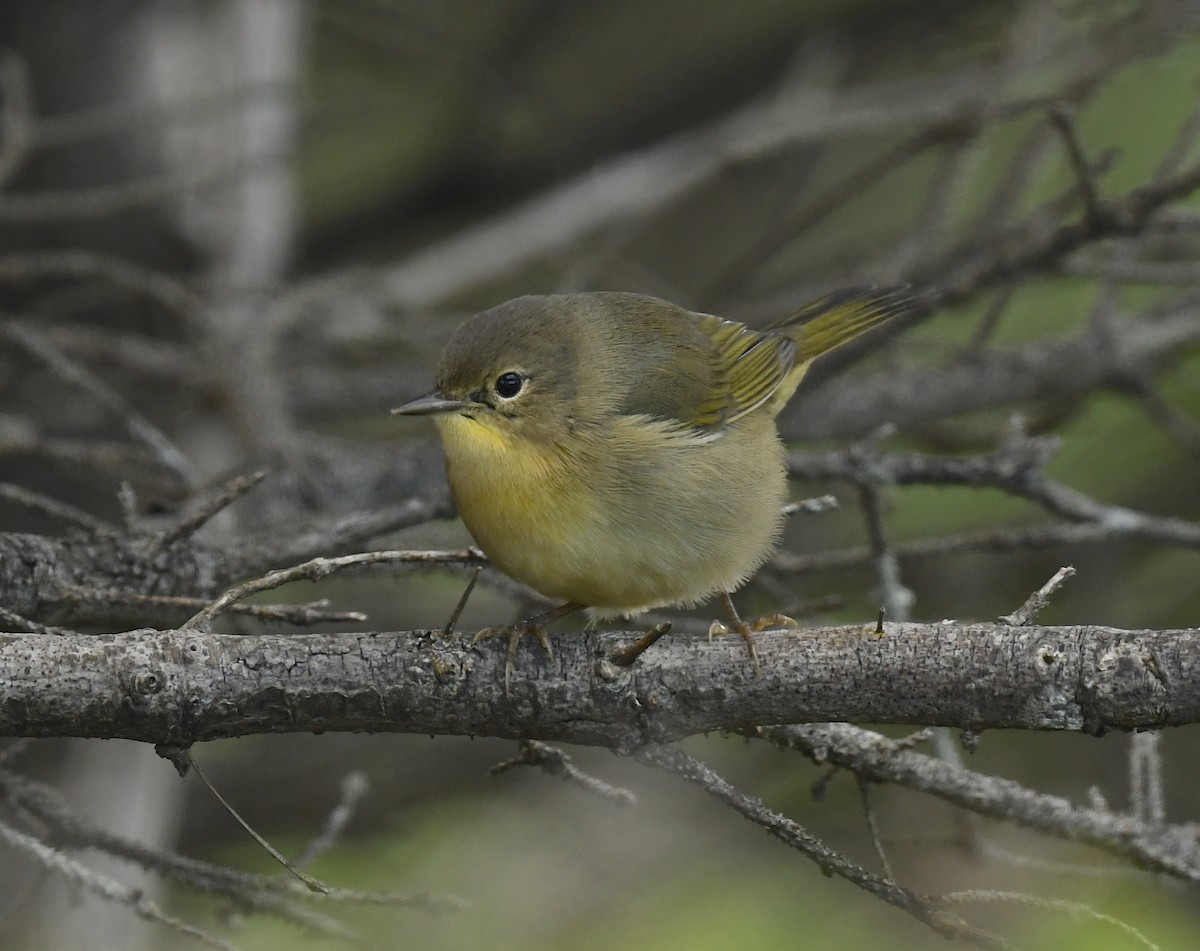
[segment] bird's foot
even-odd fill
[[[472,637],[471,644],[472,648],[482,640],[494,637],[507,637],[504,672],[505,697],[510,695],[511,681],[515,666],[515,658],[521,638],[529,636],[535,637],[550,659],[554,659],[553,649],[546,632],[546,624],[582,609],[582,605],[567,603],[514,624],[481,629]]]
[[[731,626],[719,621],[713,621],[709,628],[708,635],[710,642],[714,636],[721,636],[733,633],[737,634],[743,639],[754,667],[756,676],[762,677],[762,670],[753,636],[754,630],[750,624],[739,618]]]
[[[753,635],[765,630],[782,627],[795,630],[800,626],[794,619],[782,614],[774,614],[761,617],[752,623],[743,620],[738,613],[728,593],[722,592],[722,599],[729,615],[731,624],[727,625],[720,621],[714,621],[710,626],[708,634],[710,642],[714,636],[735,633],[739,635],[745,643],[757,676],[762,676],[762,670]]]
[[[535,637],[550,659],[553,659],[553,650],[543,624],[534,619],[532,619],[515,624],[481,629],[472,637],[471,646],[477,645],[480,641],[495,637],[507,637],[507,642],[505,654],[504,677],[505,696],[510,696],[511,680],[515,667],[515,658],[521,637],[531,636]]]

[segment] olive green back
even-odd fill
[[[787,403],[812,359],[908,308],[912,298],[905,290],[894,288],[880,291],[858,289],[829,295],[802,308],[771,329],[758,332],[738,322],[692,312],[656,298],[620,293],[597,293],[563,296],[580,323],[580,332],[589,357],[579,379],[589,381],[579,392],[592,394],[593,410],[676,419],[688,427],[712,432],[763,406],[774,415]]]

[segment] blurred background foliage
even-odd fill
[[[1150,180],[1198,107],[1200,48],[1195,5],[1184,3],[607,0],[603,3],[351,0],[307,4],[296,97],[300,124],[292,165],[297,216],[286,286],[365,269],[384,279],[317,302],[284,349],[293,400],[312,431],[379,446],[428,432],[387,419],[386,408],[429,388],[432,359],[459,315],[519,293],[598,287],[643,291],[732,317],[761,322],[837,283],[916,277],[988,221],[1033,214],[1076,184],[1066,153],[1045,115],[1060,98],[1074,103],[1079,140],[1104,166],[1100,191],[1114,194]],[[313,870],[338,886],[459,894],[473,903],[462,913],[355,909],[351,923],[383,947],[567,949],[925,949],[940,941],[919,924],[820,871],[690,787],[599,750],[570,751],[588,771],[637,792],[639,805],[624,810],[534,771],[487,772],[514,752],[502,741],[388,736],[272,736],[208,744],[195,755],[250,822],[286,853],[298,851],[322,823],[347,772],[363,771],[371,789],[342,840]],[[798,107],[833,125],[822,98],[859,117],[856,134],[806,138],[731,154],[709,175],[660,204],[416,304],[387,283],[430,247],[455,254],[454,238],[556,188],[687,136],[799,85]],[[1094,852],[958,815],[948,807],[899,789],[875,791],[881,833],[902,882],[923,891],[986,887],[1080,900],[1134,925],[1164,949],[1200,947],[1196,894],[1112,867]],[[1080,571],[1040,620],[1150,628],[1200,624],[1197,552],[1130,542],[905,560],[917,618],[991,618],[1011,610],[1063,563]],[[14,3],[0,11],[0,36],[27,59],[39,115],[76,115],[147,95],[137,64],[150,31],[182,56],[230,4],[108,3]],[[1172,435],[1125,392],[1022,405],[1030,424],[1063,437],[1049,474],[1105,502],[1200,520],[1196,447]],[[822,768],[730,738],[704,737],[686,744],[734,780],[868,866],[874,863],[853,778],[835,775],[814,799]],[[203,221],[144,202],[103,215],[11,222],[0,232],[0,250],[92,248],[195,280],[207,261]],[[1095,788],[1116,808],[1127,800],[1126,738],[987,733],[968,765],[1081,801]],[[1177,290],[1151,280],[1111,285],[1059,267],[1019,284],[990,343],[1009,347],[1072,333],[1102,306],[1129,313]],[[20,169],[9,191],[97,187],[162,167],[162,130],[120,126],[114,135],[46,148]],[[886,524],[895,541],[1039,519],[1034,506],[986,489],[914,487],[886,492]],[[369,628],[440,627],[462,589],[459,575],[433,572],[401,579],[327,580],[319,594],[371,613]],[[991,904],[972,913],[1025,948],[1101,951],[1140,947],[1117,927],[1015,905]],[[150,311],[38,282],[4,289],[6,305],[48,320],[62,313],[178,343],[188,332]],[[860,621],[876,613],[876,578],[869,566],[791,578],[769,573],[743,596],[757,609],[835,594],[844,602],[816,621]],[[194,452],[213,449],[210,476],[239,466],[213,395],[141,383],[130,396],[164,425],[181,425]],[[972,341],[992,294],[944,309],[851,372],[938,363]],[[179,828],[181,850],[251,869],[271,865],[196,782],[189,780]],[[855,493],[838,486],[799,485],[797,498],[832,489],[843,504],[837,512],[792,520],[785,546],[800,553],[865,544]],[[932,451],[987,451],[999,441],[1010,407],[905,430],[888,444]],[[337,944],[181,894],[175,907],[236,923],[232,939],[244,949],[334,948]],[[1200,814],[1193,728],[1164,736],[1170,816]],[[86,506],[112,506],[116,487],[0,456],[5,479],[31,481]],[[890,167],[885,158],[921,129],[919,106],[978,97],[976,118]],[[1162,375],[1161,394],[1185,418],[1200,420],[1200,353],[1192,349]],[[461,525],[438,523],[384,541],[397,547],[467,543]],[[502,594],[480,592],[463,620],[467,628],[507,620],[516,609]],[[20,398],[52,408],[57,395],[5,357]],[[1195,288],[1196,234],[1162,242],[1162,260],[1187,265]],[[321,366],[350,368],[341,398],[316,406]],[[998,188],[1024,152],[1037,158],[998,207]],[[33,762],[48,776],[61,767],[63,745],[41,744]],[[0,528],[48,531],[35,517],[4,507]],[[784,428],[805,434],[802,399]]]

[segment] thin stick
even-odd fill
[[[151,449],[165,466],[187,485],[193,484],[194,474],[190,461],[161,430],[133,408],[124,398],[84,366],[69,358],[51,346],[38,335],[18,325],[12,320],[0,321],[0,333],[40,361],[64,380],[91,396],[122,420],[131,435]]]
[[[860,775],[855,774],[867,828],[874,849],[885,877],[890,880],[895,881],[895,876],[880,837],[871,798],[869,781]]]
[[[706,765],[675,747],[648,743],[635,754],[639,760],[673,773],[698,786],[818,865],[824,873],[841,877],[878,898],[907,912],[945,937],[957,938],[982,948],[1009,949],[1010,945],[1000,937],[971,925],[956,916],[930,914],[938,900],[936,896],[925,896],[902,887],[889,878],[870,873],[832,849],[793,820],[769,809],[762,800],[742,792]]]
[[[238,476],[230,480],[197,506],[196,510],[181,517],[171,526],[154,537],[150,544],[150,551],[156,551],[166,548],[176,541],[191,535],[215,515],[261,483],[269,473],[264,468],[248,475]]]
[[[623,806],[637,805],[637,798],[631,791],[608,783],[591,775],[574,765],[571,757],[556,747],[534,740],[525,740],[520,743],[518,756],[495,766],[488,771],[492,775],[497,775],[519,766],[538,766],[549,774],[559,776],[602,798]]]
[[[859,485],[860,498],[867,527],[869,540],[883,601],[884,613],[895,621],[903,622],[910,619],[912,606],[915,600],[915,593],[902,583],[899,560],[890,544],[884,525],[880,495],[878,485],[864,482]],[[882,619],[878,626],[882,630]]]
[[[1163,761],[1159,746],[1160,734],[1152,731],[1132,733],[1129,754],[1130,780],[1130,811],[1138,820],[1150,823],[1163,823],[1165,819],[1165,805],[1162,778]]]
[[[27,633],[56,636],[79,636],[77,632],[64,628],[45,625],[27,618],[0,606],[0,621],[13,626]]]
[[[298,604],[234,604],[227,607],[228,612],[267,621],[274,621],[302,626],[317,623],[355,623],[367,620],[369,615],[358,611],[328,611],[330,601],[325,598]],[[211,599],[185,596],[154,595],[118,590],[74,587],[68,590],[72,600],[84,603],[112,605],[128,605],[140,608],[156,608],[166,612],[195,612],[207,606]]]
[[[359,802],[369,790],[369,784],[365,772],[353,771],[345,776],[340,785],[340,800],[328,816],[321,831],[293,861],[293,867],[303,869],[309,866],[335,843],[353,816]]]
[[[0,497],[50,517],[62,520],[81,528],[95,535],[110,534],[115,531],[115,527],[73,506],[22,486],[6,482],[0,482]]]
[[[1010,614],[1002,616],[1001,620],[1012,626],[1026,626],[1048,605],[1050,599],[1062,586],[1068,579],[1076,574],[1076,570],[1071,566],[1064,566],[1057,571],[1043,586],[1033,593],[1029,597],[1017,610]]]
[[[101,898],[126,907],[142,919],[164,925],[222,951],[236,951],[235,946],[205,931],[167,914],[140,889],[132,888],[79,862],[35,837],[0,822],[0,839],[14,849],[19,849],[32,858],[45,870],[59,876],[68,883],[82,888]]]
[[[1086,156],[1075,125],[1075,109],[1066,103],[1059,103],[1050,111],[1051,123],[1064,139],[1071,165],[1077,178],[1085,215],[1090,227],[1097,227],[1101,225],[1104,215],[1102,204],[1095,185],[1093,170]]]
[[[840,506],[837,499],[832,493],[820,496],[808,498],[785,504],[781,509],[783,516],[791,516],[795,514],[815,514],[835,510]]]
[[[231,605],[259,592],[273,589],[296,580],[314,581],[338,571],[350,568],[390,564],[481,564],[487,561],[482,552],[474,548],[454,550],[401,550],[370,552],[331,558],[316,558],[288,568],[272,571],[256,579],[233,586],[182,625],[181,630],[193,629],[207,622]]]
[[[1048,911],[1063,912],[1076,919],[1107,924],[1117,929],[1150,951],[1161,951],[1160,947],[1134,927],[1121,920],[1098,911],[1082,903],[1064,899],[1050,899],[1027,893],[978,889],[948,893],[937,897],[934,901],[945,907],[970,903],[990,903],[1001,902],[1022,904]]]
[[[454,628],[467,604],[482,571],[482,566],[476,566],[473,571],[464,590],[443,629],[443,637],[449,637],[453,632]]]
[[[182,754],[189,765],[218,801],[248,834],[281,865],[307,886],[311,891],[323,894],[329,894],[330,888],[292,864],[243,819],[202,772],[191,753],[186,751]]]
[[[632,644],[618,650],[610,657],[610,661],[617,666],[626,667],[630,666],[651,646],[671,630],[672,624],[668,621],[663,621],[656,624]]]

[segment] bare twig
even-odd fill
[[[133,436],[152,450],[163,464],[169,469],[186,485],[192,484],[194,477],[193,468],[185,456],[163,432],[129,404],[124,398],[85,367],[61,354],[38,336],[11,320],[1,320],[0,335],[6,337],[43,363],[63,379],[98,401],[122,421]]]
[[[41,251],[6,254],[0,258],[0,282],[30,281],[48,277],[90,277],[102,279],[117,287],[149,298],[169,312],[188,322],[197,323],[206,310],[205,300],[180,282],[163,273],[114,256],[83,250]]]
[[[1101,525],[1071,523],[1053,523],[1037,525],[1001,527],[895,543],[893,550],[900,560],[938,557],[964,552],[988,552],[995,553],[1114,541],[1118,538]],[[784,551],[777,553],[770,563],[771,570],[783,573],[802,573],[836,571],[868,564],[875,555],[869,547],[861,546],[803,554]]]
[[[406,307],[428,306],[467,288],[509,273],[523,264],[573,245],[603,227],[650,214],[728,167],[796,146],[922,126],[940,131],[928,134],[933,142],[979,121],[979,104],[1003,84],[1009,65],[994,68],[966,68],[954,76],[940,75],[937,82],[894,83],[834,90],[818,110],[795,107],[811,94],[804,88],[793,88],[750,105],[702,129],[660,142],[644,151],[620,157],[475,228],[428,247],[396,266],[386,277],[385,300]],[[991,118],[1009,117],[1045,107],[1045,97],[1039,94],[996,103],[988,109]],[[1075,98],[1113,68],[1115,62],[1102,55],[1082,71],[1065,98]],[[1119,62],[1129,55],[1123,51],[1113,54]]]
[[[871,798],[870,783],[860,775],[855,775],[856,780],[867,828],[872,844],[885,878],[895,881],[895,876],[881,839]]]
[[[212,367],[200,359],[185,342],[158,339],[141,333],[134,333],[56,316],[50,319],[44,298],[38,312],[43,315],[40,331],[50,344],[75,359],[93,366],[102,366],[114,373],[128,371],[129,376],[139,375],[152,385],[161,385],[165,380],[174,388],[206,394],[214,392],[216,379]],[[81,294],[90,292],[90,288],[81,289]]]
[[[1101,923],[1117,929],[1150,951],[1161,951],[1161,948],[1137,929],[1125,922],[1112,916],[1104,914],[1080,902],[1062,899],[1052,899],[1028,893],[990,890],[967,890],[940,895],[935,901],[945,907],[958,906],[971,903],[1006,903],[1021,904],[1047,911],[1064,913],[1077,920]]]
[[[106,875],[88,867],[58,851],[36,838],[13,828],[0,821],[0,838],[33,859],[46,870],[103,899],[125,906],[140,918],[169,927],[173,930],[222,951],[238,951],[234,946],[208,932],[168,915],[139,889],[126,886]]]
[[[292,877],[249,873],[150,847],[85,823],[73,814],[54,788],[0,768],[0,791],[10,804],[46,825],[65,846],[98,851],[151,870],[182,886],[229,900],[239,909],[274,915],[327,937],[345,940],[358,940],[357,934],[335,919],[310,907],[307,903],[318,900],[355,904],[404,905],[435,911],[463,908],[466,903],[458,897],[421,894],[378,893],[332,888],[325,894],[313,893]]]
[[[813,452],[789,456],[789,471],[793,477],[818,480],[844,479],[859,485],[915,484],[989,486],[1032,501],[1051,513],[1075,522],[1091,523],[1115,536],[1138,537],[1187,548],[1200,548],[1200,524],[1182,519],[1152,515],[1116,505],[1105,505],[1062,483],[1047,478],[1036,471],[1057,451],[1058,440],[1042,437],[1017,440],[994,454],[965,458],[938,457],[915,453],[877,454],[861,447],[825,453]]]
[[[211,518],[258,485],[267,477],[267,470],[260,470],[249,475],[239,476],[232,479],[205,498],[200,499],[190,512],[186,513],[176,520],[174,524],[156,534],[146,542],[147,550],[152,553],[193,534]]]
[[[1028,625],[1048,604],[1050,599],[1062,586],[1067,580],[1076,574],[1076,570],[1071,566],[1065,566],[1057,571],[1041,588],[1031,594],[1029,598],[1014,612],[1000,617],[1005,623],[1016,626]]]
[[[1134,732],[1130,738],[1129,763],[1130,812],[1136,818],[1147,823],[1164,823],[1166,816],[1163,777],[1163,760],[1160,745],[1160,734],[1155,731]]]
[[[34,113],[33,98],[28,69],[23,59],[10,50],[0,50],[0,191],[4,188],[25,161],[33,142]]]
[[[620,667],[627,667],[631,665],[650,647],[671,630],[672,626],[671,622],[662,621],[655,624],[633,643],[616,651],[610,658],[610,662]]]
[[[520,741],[518,756],[491,768],[490,773],[496,775],[510,770],[518,766],[538,766],[549,774],[559,776],[598,796],[618,805],[627,806],[635,805],[638,799],[631,791],[610,784],[592,776],[573,764],[572,759],[560,749],[535,740]]]
[[[814,228],[855,197],[935,144],[970,134],[972,122],[953,119],[941,125],[932,126],[911,136],[878,157],[874,157],[836,181],[834,185],[810,203],[785,217],[762,236],[755,244],[701,287],[698,297],[712,307],[727,303],[733,291],[737,289],[782,247],[787,247],[789,242]]]
[[[1143,380],[1133,380],[1131,384],[1136,400],[1149,417],[1175,438],[1185,449],[1194,454],[1200,454],[1200,421],[1195,420],[1167,401],[1160,390]]]
[[[64,521],[93,534],[102,534],[116,531],[114,526],[75,507],[25,487],[6,482],[0,482],[0,497],[52,518]]]
[[[1076,176],[1086,219],[1091,227],[1098,228],[1102,226],[1103,209],[1096,187],[1093,170],[1085,155],[1074,120],[1075,112],[1073,107],[1065,103],[1060,103],[1051,109],[1050,116],[1053,125],[1065,142],[1070,162]]]
[[[236,564],[235,574],[250,574],[263,571],[275,564],[292,562],[362,545],[379,536],[450,515],[453,510],[444,494],[410,498],[398,503],[308,524],[294,533],[245,542],[231,555]]]
[[[337,842],[346,826],[353,817],[359,802],[369,790],[369,784],[365,773],[355,771],[345,775],[340,784],[340,799],[334,809],[330,812],[322,829],[292,861],[292,865],[299,869],[306,869]]]
[[[1167,826],[1104,810],[1077,806],[1062,797],[1037,792],[1011,780],[984,775],[917,752],[897,750],[885,736],[844,723],[758,728],[752,734],[801,750],[821,763],[829,762],[876,782],[893,783],[935,796],[978,814],[1017,823],[1068,840],[1083,842],[1152,870],[1164,872],[1185,881],[1200,882],[1200,857],[1191,825]]]
[[[455,626],[467,604],[482,571],[482,566],[476,566],[470,575],[467,585],[451,613],[443,629],[443,636],[448,637],[453,633]]]
[[[914,592],[902,584],[899,563],[895,553],[889,544],[883,522],[878,486],[863,483],[859,487],[860,499],[866,523],[884,611],[894,621],[908,621],[915,598]]]
[[[33,634],[56,636],[65,636],[78,634],[76,632],[63,628],[43,624],[24,617],[0,606],[0,620],[18,630]]]
[[[91,588],[73,585],[68,594],[80,604],[121,605],[136,609],[148,609],[170,617],[189,616],[211,604],[210,599],[195,597],[147,594],[134,591]],[[303,626],[324,623],[353,623],[367,620],[367,615],[357,611],[329,611],[330,600],[319,599],[314,601],[298,604],[253,604],[237,603],[227,606],[226,611],[266,621],[271,621]]]
[[[943,936],[957,939],[982,948],[1007,949],[1011,946],[999,936],[970,925],[956,916],[933,914],[935,900],[902,887],[888,878],[874,875],[835,852],[792,820],[767,808],[761,800],[739,790],[702,763],[677,748],[652,745],[641,749],[637,755],[640,760],[673,773],[698,786],[816,863],[824,873],[841,877],[888,903],[905,911]]]
[[[487,563],[485,557],[477,548],[443,551],[380,551],[330,558],[315,558],[301,564],[270,572],[263,576],[232,587],[185,623],[182,629],[192,629],[205,624],[230,605],[254,594],[273,589],[287,583],[299,580],[315,581],[341,570],[374,566],[391,565],[468,564],[475,565]]]
[[[232,806],[207,778],[189,752],[185,751],[182,755],[186,758],[187,764],[227,812],[268,854],[312,891],[323,894],[329,893],[329,887],[319,881],[300,868],[294,865],[254,829],[248,823]]]
[[[831,494],[823,495],[799,500],[785,504],[782,509],[782,514],[789,517],[795,514],[816,514],[836,510],[839,506],[837,498]]]
[[[142,178],[121,184],[62,190],[50,190],[0,196],[0,222],[57,222],[106,216],[131,208],[143,207],[201,187],[227,181],[256,163],[245,159],[235,159],[222,162],[214,162],[202,167],[146,175]],[[257,161],[260,165],[268,160],[260,157]]]
[[[864,378],[830,379],[840,368],[838,355],[856,344],[851,343],[816,362],[806,377],[806,390],[796,401],[797,409],[780,418],[786,437],[807,440],[866,435],[887,420],[906,430],[945,420],[948,406],[957,414],[979,410],[1026,406],[1038,399],[1067,403],[1107,386],[1120,387],[1132,372],[1147,378],[1176,364],[1200,339],[1200,296],[1194,292],[1168,298],[1162,304],[1142,310],[1137,319],[1117,321],[1112,334],[1102,335],[1090,324],[1071,336],[1008,347],[970,351],[969,361],[960,352],[943,364],[893,370]],[[876,348],[909,325],[909,314],[894,319],[872,334],[864,343]],[[1002,286],[1013,283],[1015,274],[995,281]],[[912,313],[919,316],[925,308],[917,308]]]

